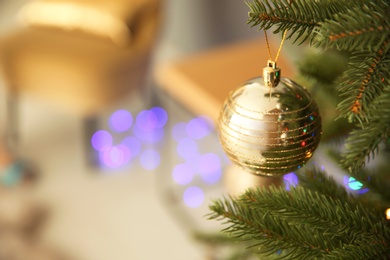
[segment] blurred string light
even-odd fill
[[[199,140],[205,137],[210,134],[213,130],[212,124],[210,119],[208,117],[204,116],[200,116],[189,121],[187,125],[186,124],[186,129],[187,135],[195,140]]]
[[[348,176],[344,176],[344,185],[349,189],[353,191],[357,191],[358,194],[363,194],[369,191],[369,189],[368,188],[364,188],[363,184],[357,180],[353,177]]]
[[[188,207],[195,208],[196,208],[202,205],[204,201],[204,197],[205,198],[203,190],[199,187],[195,186],[191,186],[186,189],[183,194],[183,199],[185,203]]]
[[[206,184],[212,185],[218,183],[222,176],[222,161],[226,160],[222,152],[220,157],[217,153],[208,152],[202,153],[200,147],[202,147],[202,141],[213,132],[214,128],[211,119],[205,116],[200,116],[192,119],[187,122],[180,122],[174,125],[172,129],[172,136],[176,143],[176,151],[179,157],[182,161],[173,168],[172,173],[172,177],[175,183],[184,186],[191,185],[196,179],[200,179]],[[199,207],[203,204],[204,198],[204,192],[199,186],[190,186],[185,189],[183,193],[183,201],[188,207],[195,208]]]
[[[112,145],[113,139],[112,135],[108,132],[104,130],[99,130],[92,136],[91,141],[93,148],[98,151],[102,151],[108,147],[109,147]]]
[[[230,162],[227,156],[222,152],[217,154],[211,152],[201,153],[199,143],[213,132],[214,128],[211,120],[205,116],[200,116],[190,120],[188,123],[180,122],[174,125],[171,133],[173,138],[176,142],[176,149],[178,156],[185,162],[182,162],[173,167],[172,173],[172,177],[175,183],[183,186],[192,185],[197,175],[206,184],[210,185],[219,183],[222,177],[222,165]],[[183,201],[188,207],[195,208],[200,207],[204,200],[204,192],[199,186],[192,186],[185,189],[183,195]],[[293,187],[296,187],[298,183],[298,178],[296,174],[292,172],[284,176],[285,189],[289,190]]]
[[[154,170],[159,166],[161,159],[159,152],[156,149],[146,148],[149,144],[160,142],[164,137],[164,128],[168,120],[168,114],[162,107],[155,107],[149,110],[144,110],[138,113],[134,118],[129,111],[122,109],[114,112],[109,119],[109,125],[112,132],[121,133],[131,130],[127,136],[123,138],[119,144],[113,145],[113,138],[112,134],[104,130],[97,131],[91,138],[91,143],[95,150],[99,151],[99,157],[102,164],[110,168],[117,168],[127,164],[138,156],[139,162],[142,167],[147,170]],[[180,122],[174,125],[172,129],[171,134],[176,143],[176,149],[178,156],[183,160],[174,166],[171,175],[174,182],[179,185],[184,186],[191,185],[198,175],[205,184],[211,185],[218,183],[222,177],[222,165],[230,162],[227,156],[223,152],[219,153],[206,152],[202,154],[199,147],[199,143],[213,132],[214,128],[211,120],[205,116],[199,116],[188,121],[188,123]],[[204,192],[199,186],[192,186],[185,188],[183,194],[183,201],[188,207],[195,208],[199,207],[203,204],[204,198]],[[293,172],[283,176],[286,191],[298,185],[298,176]],[[362,184],[351,177],[345,176],[344,181],[351,190],[361,190]],[[324,171],[324,165],[320,167]],[[365,192],[369,189],[362,189]]]
[[[117,133],[126,133],[126,135],[119,144],[114,144],[114,138],[112,134],[105,130],[99,130],[92,135],[91,144],[94,149],[99,152],[99,160],[101,165],[113,169],[123,167],[133,160],[138,157],[140,165],[147,170],[155,170],[161,162],[160,155],[157,150],[148,148],[148,145],[160,142],[164,136],[164,128],[168,120],[168,114],[162,107],[153,107],[152,109],[139,112],[135,119],[129,111],[122,109],[116,111],[109,116],[108,124],[112,132]]]
[[[222,170],[220,157],[213,153],[207,153],[201,156],[199,164],[200,168],[200,173],[202,177],[202,178],[205,182],[210,184],[215,183],[219,181],[222,175]]]
[[[194,177],[195,172],[192,166],[186,163],[182,163],[184,164],[179,164],[174,167],[172,174],[172,176],[174,180],[177,184],[184,185],[191,183]]]
[[[131,156],[134,157],[138,156],[140,153],[142,148],[142,144],[140,140],[132,136],[127,136],[122,140],[121,144],[125,145],[130,151],[131,152]]]
[[[294,188],[298,185],[299,179],[298,181],[298,176],[293,172],[292,172],[283,176],[285,187],[286,190],[289,191],[292,189],[290,188]]]
[[[185,159],[191,160],[191,158],[193,158],[197,156],[198,152],[198,144],[193,140],[189,138],[184,138],[178,142],[177,149],[176,149],[179,156]]]
[[[160,160],[160,155],[156,150],[152,149],[147,149],[142,152],[140,156],[140,162],[144,169],[150,170],[154,170],[155,169],[159,166],[161,159]]]
[[[118,110],[111,115],[109,121],[109,125],[112,130],[116,132],[122,132],[126,131],[130,129],[133,123],[133,119],[132,115],[129,111],[125,110]]]

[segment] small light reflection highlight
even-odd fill
[[[109,121],[109,125],[112,130],[116,132],[122,132],[126,131],[130,129],[133,123],[133,117],[131,113],[129,111],[125,110],[118,110],[111,115]]]
[[[185,203],[188,207],[195,208],[200,207],[203,203],[205,197],[204,193],[202,189],[196,186],[191,186],[185,190],[183,195],[183,199]]]
[[[193,179],[194,175],[194,171],[192,167],[188,164],[179,164],[175,166],[172,173],[172,176],[174,180],[177,184],[184,185],[189,184]]]

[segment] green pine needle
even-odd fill
[[[355,171],[362,167],[370,157],[374,156],[381,141],[387,138],[387,134],[390,129],[390,88],[375,101],[376,107],[372,112],[372,116],[370,122],[363,125],[351,132],[346,141],[345,150],[342,154],[343,158],[341,162],[343,167],[350,169],[351,171]]]
[[[209,219],[224,219],[227,226],[224,231],[236,238],[252,242],[252,246],[258,249],[257,254],[267,256],[281,250],[285,252],[283,256],[289,259],[298,259],[321,258],[338,256],[341,249],[346,254],[352,254],[364,245],[370,248],[364,255],[377,256],[388,256],[390,247],[389,242],[390,237],[389,226],[384,220],[383,216],[376,215],[371,211],[358,203],[351,205],[339,199],[312,191],[306,188],[299,187],[289,192],[281,188],[272,187],[268,189],[255,189],[249,190],[238,198],[230,198],[215,201],[210,207],[213,212],[209,215]]]
[[[340,117],[348,118],[352,121],[365,122],[369,122],[374,114],[379,112],[375,110],[375,102],[382,94],[385,90],[390,88],[389,80],[390,72],[389,68],[390,64],[390,38],[389,41],[384,42],[380,49],[374,52],[362,51],[354,52],[351,56],[349,64],[349,69],[344,73],[342,82],[339,87],[340,95],[343,99],[338,105],[337,109],[340,111]]]
[[[313,33],[321,23],[328,19],[330,19],[336,14],[348,12],[349,9],[361,3],[361,1],[333,1],[329,0],[325,1],[299,0],[262,0],[264,1],[255,0],[254,2],[246,2],[250,9],[248,22],[252,27],[257,26],[263,30],[267,30],[274,26],[276,26],[274,33],[282,32],[287,29],[289,30],[289,34],[287,38],[292,38],[294,35],[294,42],[300,39],[302,44],[308,37],[312,38],[315,36]]]
[[[345,13],[341,13],[334,16],[333,19],[329,19],[323,22],[319,26],[319,30],[318,34],[314,39],[315,46],[333,47],[342,50],[366,50],[373,51],[377,50],[383,43],[389,39],[390,35],[390,18],[389,20],[390,6],[386,1],[372,1],[365,5],[352,8]]]

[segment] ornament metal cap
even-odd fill
[[[281,69],[276,67],[276,62],[269,60],[268,59],[267,65],[268,66],[263,69],[263,77],[265,85],[271,88],[273,88],[277,86],[279,84],[281,76]]]

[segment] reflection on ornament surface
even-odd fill
[[[241,87],[231,93],[225,102],[220,115],[218,127],[220,141],[230,160],[252,173],[260,175],[272,176],[285,174],[300,168],[310,159],[320,140],[321,132],[321,119],[316,103],[305,88],[286,78],[282,78],[278,86],[271,89],[264,85],[263,77],[258,77],[247,82]]]

